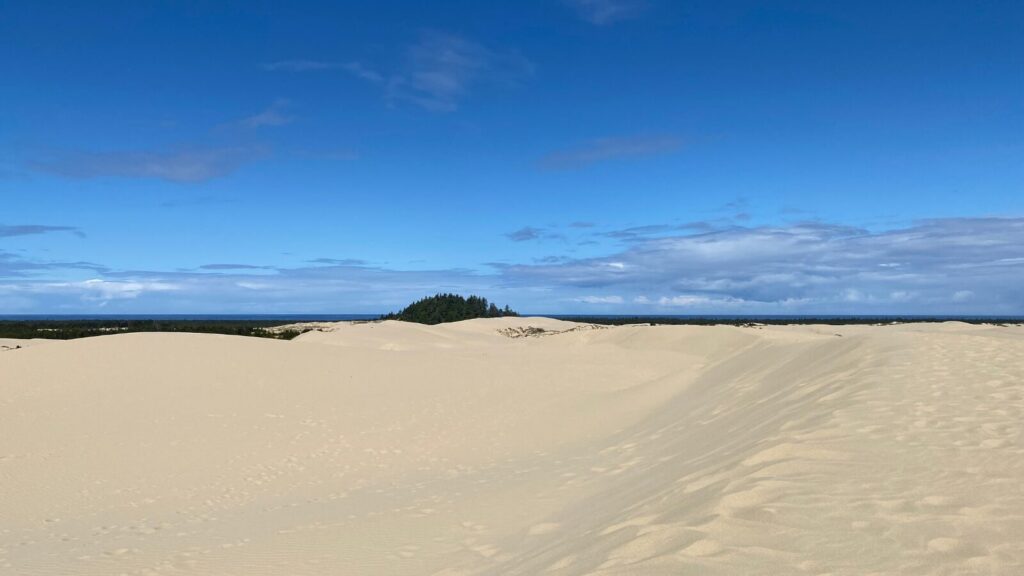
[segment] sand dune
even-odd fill
[[[0,352],[18,349],[45,343],[53,343],[56,341],[43,339],[22,339],[0,338]]]
[[[326,326],[290,342],[211,335],[126,333],[0,352],[0,574],[420,575],[829,574],[1024,574],[1024,328],[956,324],[867,327],[591,327],[545,319],[493,319],[430,327],[393,322]],[[529,325],[546,332],[512,338]]]

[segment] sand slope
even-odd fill
[[[427,327],[396,323],[336,325],[289,342],[212,335],[136,334],[106,336],[0,352],[0,574],[238,574],[513,574],[1024,574],[1024,329],[956,324],[871,327],[627,327],[595,329],[544,319],[496,319]],[[538,337],[509,338],[497,331],[533,325],[549,331]]]
[[[53,343],[58,342],[53,340],[39,339],[22,339],[0,338],[0,352],[24,348],[41,344]]]

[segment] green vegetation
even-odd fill
[[[221,334],[269,338],[289,340],[298,335],[299,331],[276,331],[268,329],[283,322],[277,321],[224,320],[175,320],[0,320],[0,338],[32,339],[37,338],[62,340],[130,332],[180,332]]]
[[[14,319],[0,320],[0,338],[25,339],[68,339],[134,332],[181,332],[221,334],[289,340],[299,335],[300,331],[292,329],[284,330],[275,327],[301,320],[262,319],[256,320],[234,319]],[[555,315],[551,317],[587,324],[612,325],[636,324],[667,325],[673,324],[755,326],[761,325],[814,324],[848,325],[853,324],[887,324],[913,322],[939,322],[953,320],[975,324],[1006,325],[1023,325],[1024,317],[966,317],[872,316],[732,317],[610,316]],[[475,318],[519,316],[508,307],[500,308],[481,297],[473,296],[466,298],[452,294],[440,294],[416,302],[400,312],[386,315],[381,319],[394,319],[427,324],[437,324]],[[529,332],[521,335],[539,335],[539,328],[525,327],[516,330]]]
[[[492,318],[519,315],[507,306],[500,308],[483,297],[475,296],[464,297],[454,294],[438,294],[431,297],[424,298],[414,303],[397,313],[392,313],[382,316],[382,320],[398,320],[426,324],[437,324],[479,318]]]

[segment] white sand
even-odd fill
[[[288,342],[212,335],[136,334],[106,336],[0,352],[0,575],[333,575],[836,574],[1024,574],[1024,329],[953,324],[874,327],[619,327],[512,339],[496,330],[530,325],[565,331],[572,324],[542,319],[501,319],[428,327],[397,323],[342,325]]]
[[[0,352],[18,349],[45,343],[55,343],[55,340],[37,339],[20,339],[0,338]]]

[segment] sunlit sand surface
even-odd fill
[[[430,327],[393,322],[329,325],[290,341],[193,334],[126,334],[13,348],[15,340],[0,345],[0,575],[535,575],[1024,574],[1024,328],[947,323],[882,326],[703,327],[689,326],[598,328],[551,320],[505,318]]]

